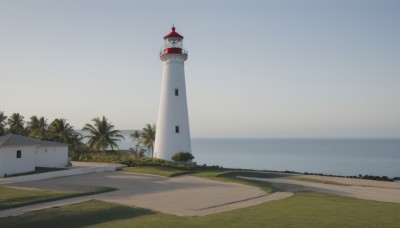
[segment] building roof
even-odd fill
[[[0,136],[0,146],[68,146],[68,144],[57,142],[40,140],[19,135],[13,134],[8,134],[4,136]]]
[[[180,38],[183,39],[184,37],[178,33],[176,31],[175,33],[175,28],[173,25],[172,30],[170,33],[163,37],[164,39],[172,37]]]

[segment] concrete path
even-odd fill
[[[72,176],[27,182],[14,183],[6,186],[21,188],[29,188],[54,191],[77,191],[86,189],[90,186],[102,186],[120,189],[116,191],[88,196],[57,201],[12,209],[8,210],[0,211],[0,217],[14,216],[36,210],[75,203],[94,199],[127,205],[140,207],[175,215],[184,216],[199,216],[236,209],[274,200],[285,198],[293,195],[293,193],[283,192],[268,194],[258,188],[234,183],[218,182],[192,176],[183,176],[171,178],[157,176],[118,172],[110,172],[106,173],[96,173]]]
[[[192,176],[183,176],[171,178],[149,175],[120,172],[106,172],[113,171],[121,167],[113,164],[89,163],[74,162],[75,170],[83,170],[90,169],[92,173],[58,177],[53,175],[49,178],[39,180],[35,177],[30,181],[26,178],[8,178],[8,183],[0,183],[5,186],[16,188],[23,188],[52,191],[73,192],[87,192],[95,186],[102,186],[115,188],[120,190],[111,192],[56,201],[0,211],[0,218],[19,215],[33,211],[92,200],[100,200],[132,206],[136,206],[179,216],[201,216],[250,206],[269,201],[282,199],[293,195],[297,191],[314,191],[378,201],[400,203],[400,188],[398,183],[394,183],[342,178],[298,175],[294,178],[303,178],[335,182],[352,186],[317,183],[281,178],[274,179],[241,177],[244,178],[269,182],[285,188],[289,192],[280,192],[268,194],[258,188],[234,183],[218,182]]]
[[[352,197],[369,200],[374,200],[384,202],[389,202],[400,203],[400,190],[397,185],[397,183],[388,183],[386,184],[382,182],[372,181],[363,182],[360,180],[355,183],[361,184],[367,183],[371,185],[369,186],[352,185],[348,186],[331,184],[316,183],[296,180],[285,179],[279,178],[262,178],[240,177],[246,179],[263,181],[267,182],[272,183],[279,186],[280,185],[285,189],[291,192],[302,191],[311,191],[320,192],[344,196]],[[381,183],[383,187],[376,187]],[[340,183],[340,178],[336,181]],[[319,179],[322,180],[330,180],[329,179]],[[349,182],[348,184],[354,183],[355,182]]]

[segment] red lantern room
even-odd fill
[[[185,38],[174,30],[176,30],[174,26],[173,25],[171,32],[168,34],[164,36],[165,43],[160,53],[160,57],[170,54],[180,54],[187,55],[187,51],[184,50],[183,45],[183,38]]]

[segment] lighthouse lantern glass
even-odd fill
[[[182,48],[183,46],[183,44],[182,39],[178,38],[170,37],[172,38],[169,38],[165,39],[165,48]]]

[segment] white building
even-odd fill
[[[63,143],[40,140],[18,135],[11,134],[0,137],[0,177],[4,177],[5,175],[9,175],[34,171],[36,166],[37,167],[61,168],[66,166],[69,162],[68,153],[68,145]]]
[[[172,156],[176,153],[181,152],[191,152],[191,146],[188,113],[185,82],[184,61],[186,61],[188,56],[186,50],[183,49],[183,36],[176,32],[174,27],[172,27],[172,31],[164,37],[165,43],[163,48],[160,54],[160,58],[163,63],[162,86],[156,133],[154,153],[154,157],[167,160],[171,160]]]

